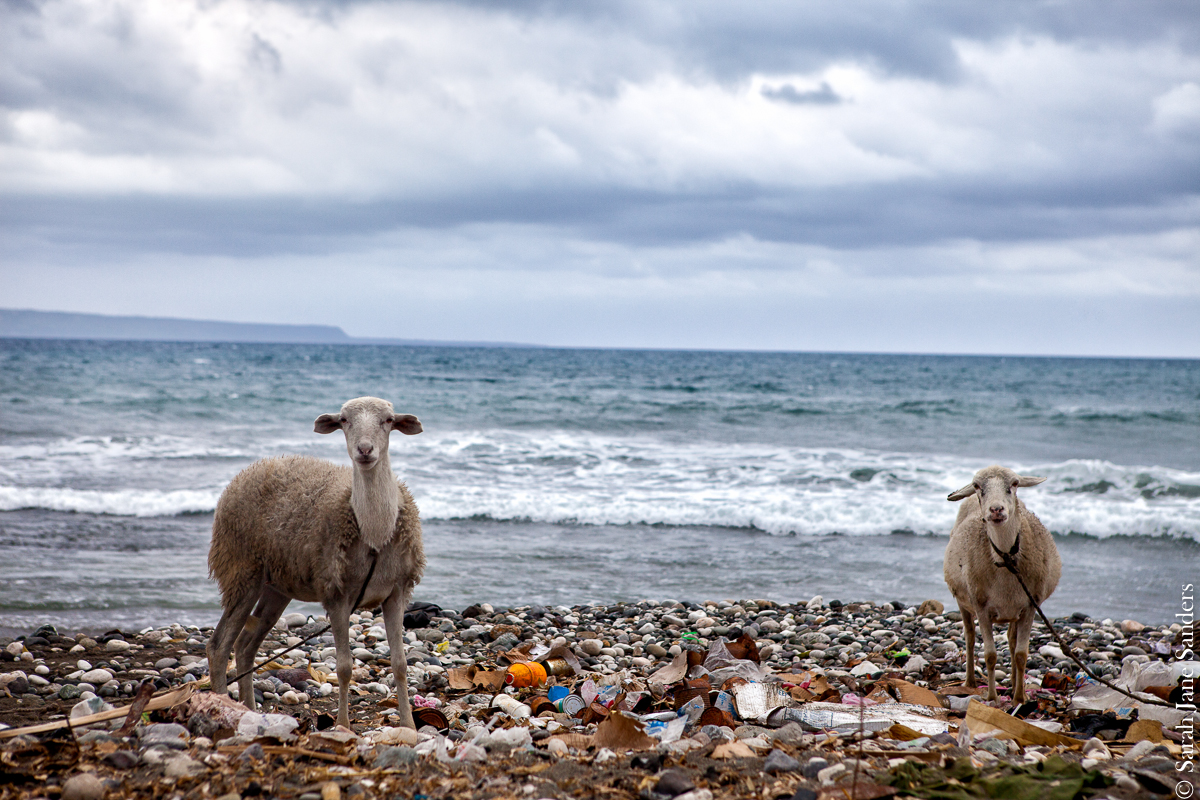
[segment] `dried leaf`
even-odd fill
[[[594,746],[607,748],[617,752],[652,749],[658,745],[658,740],[644,733],[644,724],[639,721],[620,712],[609,714],[608,719],[600,723],[593,738]]]

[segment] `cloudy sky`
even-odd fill
[[[871,351],[1200,356],[1200,17],[1192,0],[1173,2],[761,2],[366,2],[194,0],[5,0],[0,21],[0,307],[338,325],[355,336],[514,341],[558,345]]]

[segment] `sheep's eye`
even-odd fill
[[[383,420],[383,424],[387,424],[389,425],[394,423],[394,417],[390,417]]]
[[[341,416],[339,420],[340,423],[344,424],[347,422],[347,418],[345,416]]]

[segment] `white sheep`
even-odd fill
[[[337,724],[349,726],[348,697],[353,661],[350,648],[349,617],[356,607],[382,606],[401,724],[414,727],[407,686],[402,619],[413,588],[422,576],[425,564],[418,509],[404,484],[392,474],[388,451],[391,430],[414,436],[423,430],[416,416],[394,413],[392,404],[372,396],[346,401],[338,415],[323,414],[316,419],[314,431],[325,434],[342,429],[354,467],[338,466],[312,457],[290,456],[260,460],[238,474],[223,492],[216,508],[209,559],[209,573],[219,584],[224,612],[207,646],[213,691],[226,692],[226,669],[231,648],[236,652],[238,674],[250,669],[261,642],[292,599],[322,603],[327,613],[335,643],[340,703]],[[239,680],[240,698],[250,709],[255,707],[251,673]]]
[[[1051,534],[1016,495],[1016,488],[1040,485],[1046,478],[1022,476],[1012,470],[994,465],[978,471],[970,484],[948,495],[949,502],[976,496],[979,503],[965,503],[960,507],[944,556],[944,578],[962,613],[966,647],[967,687],[976,687],[974,653],[975,638],[974,619],[978,617],[984,645],[990,700],[996,700],[995,667],[997,658],[992,629],[993,624],[1009,622],[1008,639],[1012,668],[1013,701],[1025,702],[1024,674],[1035,611],[1016,577],[1003,566],[1004,554],[1010,554],[1026,587],[1039,605],[1054,592],[1061,575],[1061,560]]]

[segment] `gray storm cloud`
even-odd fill
[[[343,324],[360,335],[529,340],[560,344],[858,349],[929,348],[941,330],[949,351],[971,346],[967,319],[939,329],[923,310],[970,297],[1036,298],[1022,322],[1057,331],[1041,352],[1200,352],[1200,333],[1168,327],[1200,304],[1200,22],[1180,4],[1006,4],[758,4],[748,10],[715,3],[162,3],[96,2],[7,3],[0,32],[0,189],[3,272],[14,289],[6,305],[126,313],[149,304],[177,315]],[[334,267],[380,278],[398,277],[431,311],[390,325],[379,315],[348,323],[336,304],[299,301],[308,280]],[[267,301],[251,306],[217,292],[180,292],[194,277],[219,273],[275,286]],[[776,307],[776,328],[701,325],[694,320],[725,298],[744,311]],[[1065,297],[1099,305],[1069,326],[1045,318]],[[785,313],[816,302],[848,311],[829,319]],[[1124,326],[1102,341],[1092,334],[1114,311]],[[871,334],[870,323],[885,306],[897,321]],[[910,308],[912,336],[895,337]],[[848,315],[868,329],[838,329]],[[1154,303],[1171,303],[1178,312],[1154,314]],[[622,307],[674,324],[652,324]],[[1140,298],[1124,315],[1121,298]]]

